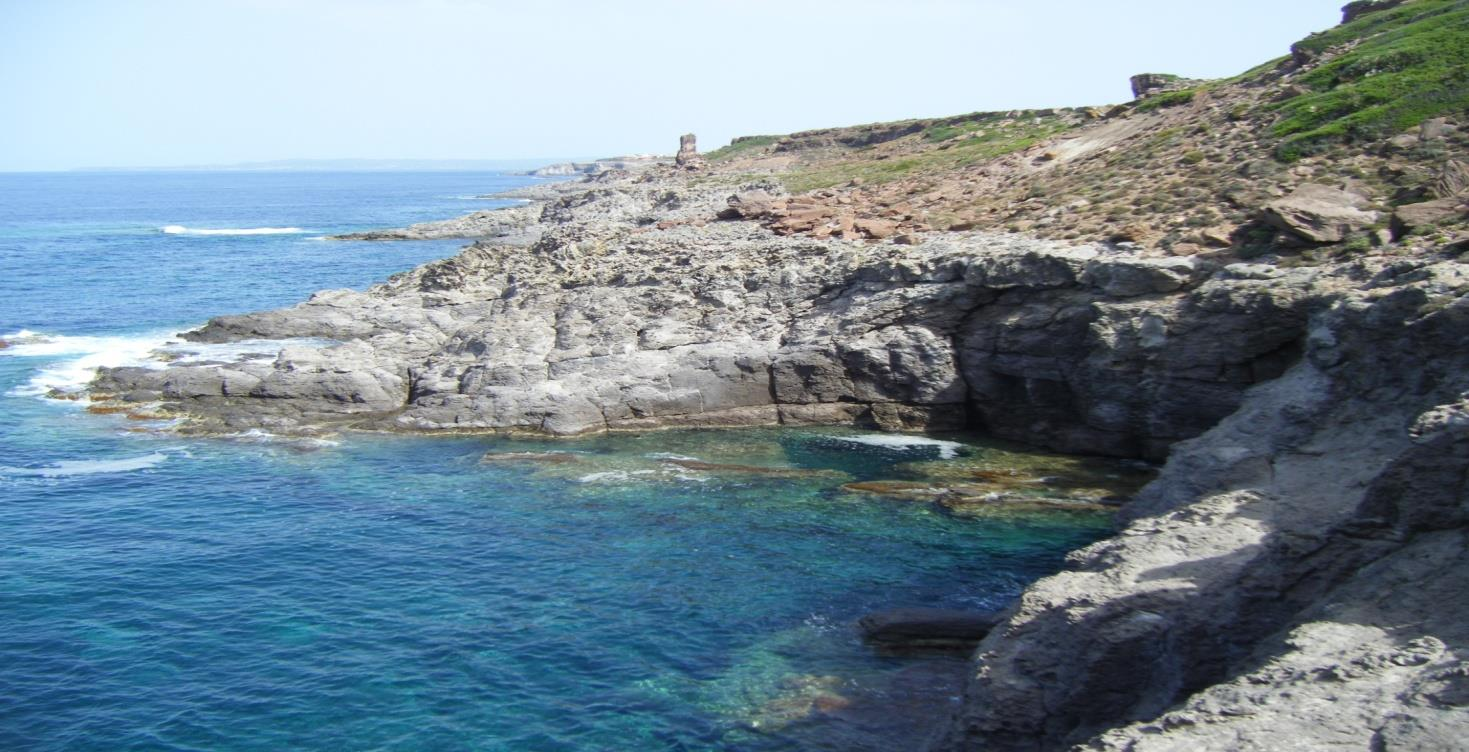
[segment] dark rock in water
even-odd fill
[[[0,339],[0,349],[6,349],[10,347],[9,343],[2,339]]]
[[[951,491],[948,487],[938,483],[907,481],[861,481],[844,484],[842,490],[859,493],[866,493],[912,500],[930,501],[935,500]]]
[[[1000,612],[972,611],[923,608],[905,608],[868,614],[859,619],[858,626],[866,640],[889,648],[926,648],[959,649],[971,647],[984,638],[999,621]]]
[[[137,389],[129,392],[122,396],[121,400],[125,402],[136,403],[144,403],[157,401],[161,399],[160,393],[155,391],[143,389]]]
[[[532,463],[559,464],[567,464],[580,461],[577,455],[564,452],[488,452],[480,460],[482,464],[531,462]]]

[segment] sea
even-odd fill
[[[1004,609],[1030,581],[1061,569],[1065,553],[1107,534],[1108,514],[1036,504],[961,516],[928,501],[853,491],[852,482],[1013,475],[1039,500],[1061,487],[1133,483],[1133,467],[1052,455],[975,435],[927,437],[815,428],[644,432],[559,441],[472,436],[432,437],[350,433],[305,442],[254,431],[226,437],[182,437],[156,415],[99,414],[71,396],[103,365],[163,365],[157,353],[211,316],[291,305],[321,289],[364,288],[415,265],[454,254],[463,241],[342,242],[325,235],[410,224],[514,203],[483,197],[541,179],[491,172],[227,172],[0,173],[0,507],[0,750],[919,750],[957,705],[970,664],[962,653],[892,653],[864,643],[854,622],[868,612],[901,607]],[[510,452],[556,459],[483,461]]]

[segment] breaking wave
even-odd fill
[[[933,439],[925,436],[893,435],[847,436],[832,436],[828,438],[840,441],[861,444],[899,451],[930,447],[937,448],[941,459],[953,459],[958,457],[963,445],[958,442]]]
[[[168,456],[159,451],[143,456],[123,459],[59,461],[43,467],[31,468],[0,466],[0,476],[57,478],[84,475],[122,473],[148,469],[156,466],[167,460]]]
[[[303,234],[311,231],[296,227],[231,228],[191,228],[180,225],[168,225],[160,228],[164,234],[179,235],[224,235],[228,236],[255,235]]]

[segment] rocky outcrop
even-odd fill
[[[1342,23],[1350,23],[1367,14],[1389,9],[1402,5],[1406,0],[1355,0],[1342,7],[1343,16]]]
[[[954,235],[912,245],[773,237],[754,222],[681,225],[682,218],[711,215],[727,193],[632,180],[567,196],[542,208],[541,238],[526,248],[483,242],[366,292],[325,292],[292,309],[218,318],[186,338],[212,342],[251,338],[317,337],[342,343],[322,350],[284,350],[272,361],[163,370],[160,383],[114,384],[108,392],[158,389],[206,430],[236,430],[251,422],[279,430],[345,423],[401,430],[522,430],[564,435],[611,429],[665,426],[845,423],[908,431],[982,426],[996,434],[1069,451],[1161,458],[1172,443],[1196,435],[1235,410],[1246,388],[1281,374],[1299,351],[1317,274],[1238,266],[1222,269],[1188,258],[1155,259],[1005,236]],[[878,237],[885,228],[868,226],[859,232]]]
[[[1353,232],[1369,226],[1378,220],[1378,213],[1367,208],[1369,201],[1358,195],[1335,187],[1307,183],[1297,187],[1290,195],[1267,204],[1261,217],[1270,225],[1303,241],[1311,243],[1335,243],[1344,240]]]
[[[704,161],[697,149],[695,134],[686,134],[680,137],[680,145],[675,157],[675,164],[681,167],[690,168],[701,166]]]
[[[1177,75],[1149,73],[1133,75],[1130,79],[1131,90],[1135,99],[1143,99],[1163,92],[1180,90],[1198,85],[1201,81],[1183,78]]]
[[[524,173],[539,177],[564,177],[581,175],[594,176],[613,171],[635,172],[666,162],[667,158],[648,155],[632,156],[583,162],[568,162],[549,165]]]
[[[1069,571],[1038,582],[980,647],[969,695],[943,746],[950,749],[1041,750],[1088,743],[1096,749],[1278,749],[1285,739],[1297,747],[1444,749],[1469,718],[1469,603],[1464,600],[1468,499],[1469,415],[1462,397],[1469,388],[1469,357],[1456,344],[1469,329],[1469,278],[1458,264],[1419,262],[1357,269],[1358,285],[1339,289],[1311,308],[1303,357],[1279,378],[1251,390],[1238,410],[1205,433],[1176,447],[1162,474],[1124,513],[1132,521],[1117,537],[1072,554]]]
[[[512,239],[524,236],[538,219],[541,209],[537,206],[517,206],[478,212],[452,219],[414,224],[406,228],[367,231],[330,236],[335,240],[421,240],[455,238],[491,238]]]

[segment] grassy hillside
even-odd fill
[[[1468,175],[1469,133],[1469,0],[1409,0],[1360,13],[1353,21],[1300,40],[1287,55],[1227,79],[1192,83],[1115,107],[981,113],[742,139],[709,155],[719,173],[775,176],[792,192],[833,208],[834,216],[877,217],[898,222],[901,230],[989,229],[1084,241],[1126,241],[1173,254],[1226,253],[1253,257],[1283,252],[1302,259],[1375,249],[1455,245],[1469,228],[1459,214],[1384,236],[1397,206],[1445,198],[1446,174]],[[1361,226],[1332,249],[1303,248],[1260,224],[1263,208],[1307,182],[1342,188],[1362,197],[1380,221]],[[1437,123],[1419,138],[1419,127],[1430,120]]]
[[[1274,108],[1283,117],[1271,131],[1283,140],[1276,154],[1287,162],[1322,151],[1332,143],[1373,141],[1400,133],[1433,117],[1469,111],[1469,0],[1420,0],[1402,6],[1369,14],[1327,32],[1310,36],[1293,47],[1298,58],[1317,58],[1335,49],[1345,50],[1301,76],[1296,83],[1310,91],[1279,104]]]

